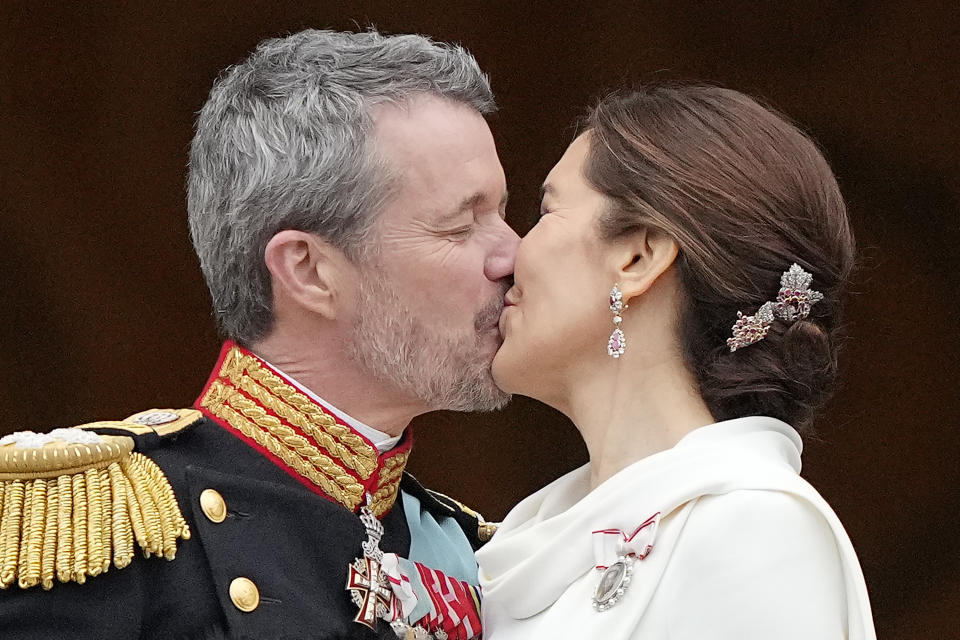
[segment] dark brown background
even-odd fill
[[[374,23],[387,32],[421,32],[466,44],[490,74],[503,111],[491,121],[513,193],[509,219],[522,233],[533,222],[538,185],[571,138],[571,123],[600,91],[647,77],[710,80],[759,95],[797,119],[822,143],[841,180],[862,250],[862,268],[855,282],[842,388],[820,425],[821,439],[808,441],[804,471],[841,516],[861,556],[881,638],[959,638],[960,579],[957,361],[960,357],[958,294],[960,94],[960,11],[955,3],[848,2],[827,4],[719,2],[601,2],[586,11],[573,2],[454,5],[448,2],[324,3],[261,1],[230,5],[163,2],[103,3],[18,3],[0,4],[0,401],[0,433],[123,417],[143,408],[188,405],[196,395],[219,348],[206,292],[187,237],[183,187],[192,122],[219,70],[243,57],[261,39],[311,26],[347,29]],[[418,447],[410,466],[426,484],[461,497],[496,519],[526,494],[585,461],[585,451],[570,423],[534,402],[519,399],[502,414],[477,416],[438,414],[417,421]]]

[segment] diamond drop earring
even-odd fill
[[[620,326],[622,322],[622,318],[620,314],[627,306],[623,304],[622,297],[622,293],[615,283],[609,294],[609,307],[613,314],[614,329],[608,340],[607,349],[607,354],[616,359],[624,354],[626,345],[626,338]]]

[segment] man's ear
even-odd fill
[[[616,255],[619,287],[623,294],[624,303],[647,292],[674,263],[679,251],[679,247],[675,239],[660,230],[645,227],[625,238],[617,241]]]
[[[342,251],[314,234],[295,230],[283,230],[274,235],[265,247],[264,260],[272,278],[273,294],[276,302],[286,298],[296,306],[320,315],[332,320],[336,318],[350,266]]]

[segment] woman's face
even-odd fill
[[[613,327],[608,299],[615,271],[608,263],[606,245],[598,238],[596,223],[608,200],[583,179],[582,170],[590,145],[589,132],[577,137],[544,181],[540,220],[523,239],[517,253],[514,273],[515,285],[506,293],[506,305],[499,321],[504,341],[493,362],[492,368],[495,381],[502,389],[548,401],[553,393],[561,393],[566,372],[585,363],[584,359],[606,358],[606,342]]]

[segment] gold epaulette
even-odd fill
[[[125,430],[133,435],[149,432],[159,433],[159,425],[149,425],[150,420],[133,421],[139,415],[163,413],[155,411],[137,414],[126,421],[92,423],[45,434],[17,433],[0,439],[0,588],[5,589],[16,583],[23,589],[38,585],[50,590],[55,581],[81,583],[108,570],[111,564],[119,569],[129,565],[134,555],[134,539],[146,557],[153,555],[174,559],[178,539],[187,539],[191,536],[167,477],[153,461],[134,450],[133,437],[95,434],[93,429]],[[174,422],[194,424],[200,415],[192,410],[171,411],[162,426],[170,428]]]

